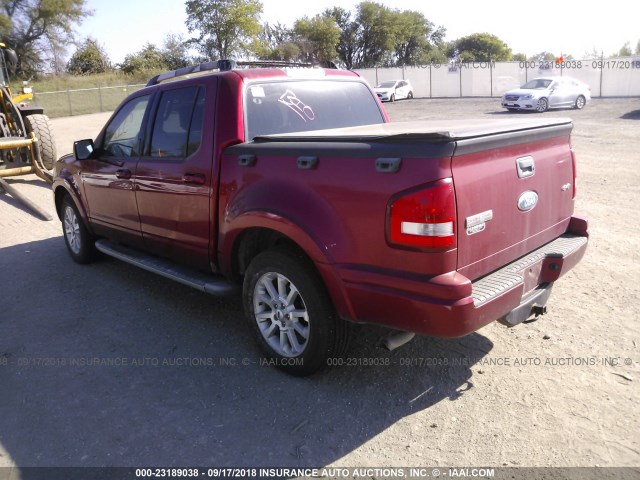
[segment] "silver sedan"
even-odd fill
[[[510,111],[521,110],[529,110],[543,112],[551,108],[571,108],[582,109],[591,98],[591,92],[589,86],[577,80],[567,77],[541,77],[529,81],[518,89],[510,90],[503,95],[501,102],[502,106]]]

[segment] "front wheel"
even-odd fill
[[[395,98],[395,94],[392,94],[390,98],[390,102],[395,102],[396,96]]]
[[[548,101],[546,98],[543,98],[539,99],[537,104],[536,106],[536,110],[541,113],[547,111],[548,107]]]
[[[407,98],[409,99],[413,99],[414,96],[412,91],[411,90],[408,94]]]
[[[62,203],[61,212],[64,239],[69,253],[73,260],[81,264],[85,264],[91,262],[95,256],[95,252],[94,240],[84,224],[76,206],[72,199],[67,195]]]
[[[576,109],[580,110],[581,109],[585,106],[586,102],[585,96],[579,95],[576,100],[574,105]]]
[[[324,286],[313,266],[305,257],[281,248],[262,252],[251,262],[245,276],[243,291],[243,301],[247,318],[263,352],[271,364],[290,374],[304,376],[314,373],[328,364],[329,358],[341,356],[348,344],[349,333],[347,323],[338,318]]]

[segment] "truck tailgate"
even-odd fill
[[[569,135],[573,125],[565,118],[557,122],[521,130],[458,140],[452,161],[452,170],[456,195],[458,246],[458,271],[473,281],[551,241],[566,231],[574,207],[574,167]]]

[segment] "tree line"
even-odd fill
[[[329,8],[314,16],[298,18],[292,26],[260,22],[263,9],[261,0],[186,0],[187,26],[190,37],[172,34],[166,35],[161,46],[148,43],[139,51],[128,54],[122,62],[114,65],[105,50],[95,38],[88,38],[76,43],[73,30],[90,12],[86,7],[86,0],[0,0],[0,38],[17,53],[18,61],[13,67],[18,75],[27,78],[37,76],[44,71],[59,73],[66,72],[77,75],[99,73],[117,69],[127,74],[180,68],[187,65],[222,58],[247,58],[301,62],[332,62],[349,69],[421,65],[454,61],[473,62],[523,60],[550,61],[558,58],[551,52],[543,52],[528,58],[523,53],[514,53],[504,41],[491,33],[476,33],[447,42],[445,27],[436,25],[420,11],[394,9],[373,1],[362,1],[351,11],[339,6]],[[628,41],[615,55],[626,56],[633,54]],[[65,63],[65,45],[76,44],[76,50]],[[640,55],[640,40],[634,52]],[[564,60],[572,59],[572,55],[563,55]],[[596,52],[592,52],[589,57],[600,57]]]

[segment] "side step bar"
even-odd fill
[[[232,294],[235,290],[234,286],[223,278],[191,270],[175,264],[167,260],[152,256],[128,247],[113,243],[107,240],[102,239],[95,242],[95,245],[98,250],[103,253],[148,271],[209,294],[219,296],[224,296]]]

